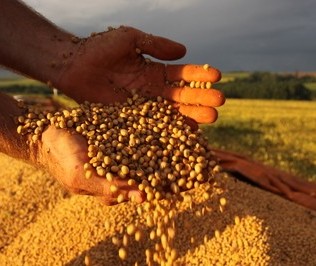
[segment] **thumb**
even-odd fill
[[[136,38],[136,44],[143,54],[147,54],[155,58],[162,60],[176,60],[182,58],[186,53],[186,47],[181,44],[163,37],[151,35],[138,30],[137,29]]]

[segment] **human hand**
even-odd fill
[[[133,28],[120,26],[118,29],[96,34],[77,43],[79,47],[77,52],[73,56],[69,65],[62,75],[56,86],[69,96],[79,102],[86,100],[93,102],[100,102],[105,104],[117,101],[124,101],[135,88],[137,93],[144,96],[161,96],[174,102],[182,113],[200,123],[211,123],[217,119],[217,112],[215,108],[223,104],[225,99],[222,93],[214,89],[192,89],[188,87],[184,88],[179,86],[173,87],[169,84],[182,80],[186,82],[194,81],[215,82],[220,80],[221,74],[217,69],[213,68],[206,70],[202,66],[192,65],[167,65],[157,62],[146,62],[143,53],[161,60],[174,60],[183,57],[187,51],[183,45],[161,37],[150,35]]]
[[[91,195],[98,198],[107,205],[117,204],[117,197],[119,194],[123,194],[125,200],[130,200],[133,196],[135,201],[140,203],[145,200],[145,195],[137,189],[137,186],[131,186],[127,184],[127,181],[117,178],[110,182],[105,178],[99,177],[94,171],[91,177],[87,179],[85,176],[84,164],[89,161],[87,154],[87,143],[83,136],[76,133],[71,133],[65,129],[57,129],[53,126],[49,126],[42,134],[42,140],[39,148],[42,154],[38,157],[41,163],[62,185],[71,192],[78,194]],[[115,185],[119,190],[113,194],[110,190],[110,185]]]

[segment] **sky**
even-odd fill
[[[79,36],[87,36],[92,32],[103,31],[109,26],[129,25],[149,33],[166,37],[182,43],[187,47],[187,55],[178,63],[192,63],[201,64],[208,63],[224,71],[316,71],[316,0],[310,0],[156,0],[35,0],[23,0],[29,5],[59,26]]]

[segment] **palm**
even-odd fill
[[[125,197],[126,200],[135,194],[137,201],[142,201],[142,196],[136,187],[128,186],[124,180],[113,180],[114,184],[120,189],[115,195],[109,191],[111,183],[104,178],[98,177],[95,172],[88,180],[85,176],[85,172],[82,166],[89,160],[87,154],[87,144],[85,139],[80,135],[68,132],[67,130],[57,129],[53,127],[49,127],[43,134],[42,139],[43,147],[42,147],[45,166],[54,177],[64,186],[73,193],[91,195],[98,197],[106,204],[111,204],[116,203],[116,198],[118,193],[122,193]]]
[[[156,96],[160,95],[185,107],[179,109],[185,114],[200,122],[213,122],[216,118],[216,112],[214,107],[224,104],[224,96],[217,90],[206,90],[198,89],[194,90],[186,88],[171,88],[166,82],[171,83],[182,79],[186,81],[195,80],[217,82],[220,78],[220,72],[213,68],[209,71],[205,71],[201,66],[189,65],[166,65],[157,62],[147,63],[142,54],[137,53],[135,49],[139,49],[144,54],[148,54],[156,58],[163,60],[172,60],[182,58],[186,51],[184,46],[169,40],[159,37],[149,35],[132,28],[120,27],[119,29],[96,35],[82,42],[78,52],[71,65],[64,75],[60,83],[64,90],[69,92],[67,94],[79,102],[86,100],[93,102],[101,102],[106,104],[117,101],[124,101],[134,89],[141,95],[148,96]],[[195,105],[201,105],[199,108]]]

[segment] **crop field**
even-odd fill
[[[249,156],[266,164],[271,165],[294,174],[307,180],[311,180],[316,181],[316,101],[285,101],[263,100],[246,100],[228,99],[224,106],[219,109],[219,117],[216,123],[202,127],[214,147],[220,148],[237,152]]]

